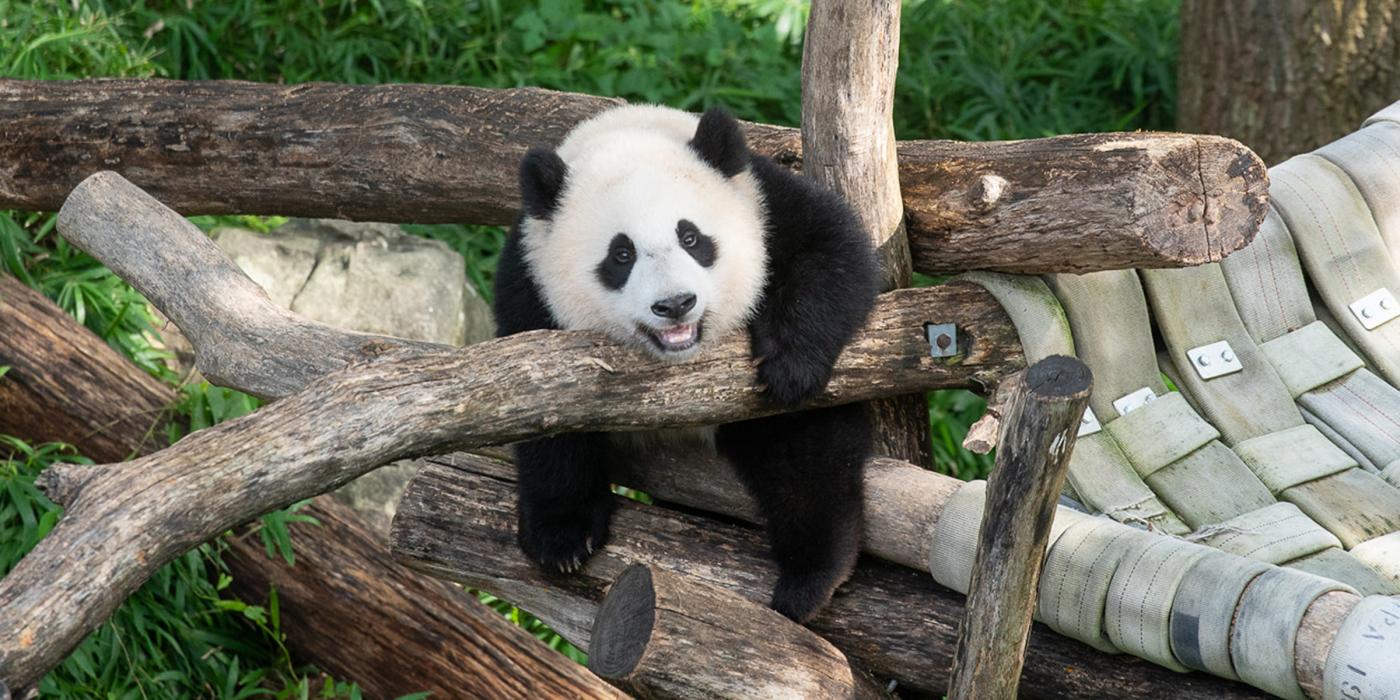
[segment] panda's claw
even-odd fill
[[[523,510],[519,519],[518,542],[523,553],[532,561],[548,570],[570,573],[579,570],[595,550],[600,548],[607,542],[610,515],[613,507],[612,497],[608,495],[564,514],[546,511],[544,515],[533,515],[538,511]]]

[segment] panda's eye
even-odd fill
[[[699,240],[697,234],[693,232],[686,232],[681,238],[681,243],[684,248],[693,248],[697,245]]]
[[[612,254],[612,259],[619,264],[629,264],[633,259],[633,252],[626,248],[616,248]]]

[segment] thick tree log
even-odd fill
[[[385,543],[351,510],[322,495],[301,510],[321,525],[292,524],[298,564],[291,568],[279,557],[268,557],[258,538],[230,538],[225,557],[233,578],[232,591],[245,600],[262,599],[271,587],[277,588],[283,632],[296,655],[339,677],[356,681],[370,697],[393,697],[425,689],[440,697],[513,698],[558,697],[622,697],[619,692],[486,607],[459,588],[408,570],[391,560]],[[174,390],[146,374],[48,300],[9,277],[0,275],[0,362],[14,368],[0,380],[0,432],[35,440],[59,440],[74,444],[83,455],[102,462],[152,453],[165,439],[152,439],[152,427],[163,433],[164,416],[158,409],[174,401]],[[111,418],[120,408],[145,404],[157,409]]]
[[[254,213],[409,222],[510,223],[518,207],[515,179],[517,160],[531,144],[555,142],[579,120],[615,103],[612,99],[532,89],[497,90],[430,85],[269,85],[227,81],[96,80],[60,82],[0,81],[0,208],[54,210],[81,179],[101,169],[120,171],[183,213]],[[1237,143],[1219,137],[1137,133],[1072,136],[1004,143],[913,141],[899,143],[900,182],[916,270],[935,273],[984,268],[1029,274],[1191,265],[1217,260],[1251,241],[1265,211],[1267,176],[1257,157]],[[755,149],[790,165],[801,165],[800,136],[792,129],[750,124],[746,131]]]
[[[1088,367],[1075,358],[1053,355],[1032,365],[1024,374],[1006,380],[1013,383],[1002,420],[995,468],[988,479],[986,499],[964,618],[959,632],[948,696],[951,700],[1010,700],[1015,697],[1034,609],[1041,568],[1049,543],[1050,527],[1066,477],[1078,426],[1088,402],[1092,381]]]
[[[256,535],[233,538],[225,558],[234,570],[232,590],[244,600],[259,600],[274,588],[278,596],[282,625],[295,652],[339,678],[357,681],[368,697],[389,698],[417,691],[430,691],[433,697],[532,700],[536,698],[625,698],[624,694],[514,625],[458,587],[405,569],[391,558],[386,545],[353,510],[324,495],[299,512],[319,520],[319,524],[292,524],[297,563],[291,568],[278,556],[269,557]]]
[[[572,430],[623,430],[721,423],[775,412],[755,387],[747,337],[731,337],[684,365],[663,365],[591,333],[535,332],[482,343],[467,349],[449,349],[336,331],[276,309],[223,258],[180,259],[198,237],[189,224],[114,174],[90,178],[60,213],[59,228],[141,289],[190,335],[203,367],[217,368],[235,388],[259,387],[274,397],[334,365],[350,365],[307,384],[300,392],[244,417],[192,435],[160,453],[106,468],[60,465],[45,471],[41,485],[68,510],[56,529],[0,583],[0,677],[28,683],[64,656],[155,569],[200,541],[275,508],[330,490],[369,470],[397,459]],[[826,405],[942,387],[988,385],[1015,368],[1021,356],[1014,331],[997,302],[975,285],[951,284],[935,288],[903,290],[882,297],[868,325],[839,358],[832,381],[817,403]],[[923,323],[955,321],[973,338],[968,353],[952,364],[930,358]],[[277,363],[267,356],[272,352],[294,353]]]
[[[881,292],[909,286],[912,276],[909,243],[904,224],[893,119],[893,98],[898,63],[901,4],[898,0],[884,0],[855,7],[841,0],[819,0],[812,4],[805,35],[802,68],[802,139],[804,175],[838,193],[852,206],[875,246],[881,277]],[[927,403],[924,394],[914,394],[872,402],[877,454],[932,467]]]
[[[149,452],[165,443],[163,433],[167,409],[177,397],[169,386],[140,370],[43,296],[9,275],[0,274],[0,366],[11,367],[0,379],[0,432],[39,442],[60,441],[75,445],[81,453],[97,460],[118,461],[132,455]]]
[[[776,576],[760,531],[624,500],[613,517],[611,541],[573,575],[544,572],[524,558],[515,542],[513,468],[490,460],[457,455],[452,468],[427,459],[404,496],[393,530],[393,549],[400,561],[424,572],[497,593],[538,616],[578,646],[590,649],[592,623],[605,589],[628,565],[639,563],[680,572],[759,604],[766,603]],[[851,578],[809,626],[866,669],[911,688],[939,693],[947,686],[957,623],[963,613],[962,596],[937,586],[927,574],[873,560],[863,561]],[[1060,699],[1118,697],[1185,700],[1260,698],[1266,695],[1243,685],[1198,674],[1178,674],[1133,657],[1105,655],[1037,625],[1031,636],[1021,687],[1022,697]]]
[[[889,696],[864,672],[852,666],[843,654],[821,637],[768,608],[671,570],[642,564],[628,566],[609,588],[598,610],[592,630],[589,668],[603,677],[623,684],[640,697],[673,698],[677,700],[815,698],[875,700]]]

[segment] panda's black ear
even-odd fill
[[[732,177],[743,171],[748,164],[749,154],[739,123],[728,111],[721,107],[713,107],[702,115],[690,145],[701,159],[727,177]]]
[[[525,213],[532,218],[547,219],[553,214],[563,190],[568,167],[554,150],[544,147],[536,147],[529,150],[521,162],[519,179]]]

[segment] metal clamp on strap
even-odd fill
[[[1309,391],[1348,374],[1364,366],[1364,362],[1321,321],[1314,321],[1308,325],[1264,343],[1260,346],[1265,356],[1275,369],[1295,399]]]
[[[1334,641],[1326,661],[1323,679],[1323,700],[1363,700],[1400,697],[1400,653],[1400,597],[1386,596],[1370,596],[1365,598],[1348,614]]]
[[[1275,495],[1291,487],[1338,473],[1357,466],[1357,462],[1325,437],[1312,425],[1305,424],[1296,427],[1247,440],[1236,445],[1234,450]]]
[[[1282,564],[1329,548],[1342,546],[1339,538],[1324,529],[1291,503],[1280,502],[1235,517],[1221,523],[1205,527],[1187,538],[1191,540],[1231,554],[1273,564]]]
[[[1231,637],[1230,652],[1238,676],[1249,684],[1283,698],[1294,700],[1308,700],[1297,682],[1295,670],[1295,648],[1297,633],[1303,616],[1313,601],[1327,592],[1341,590],[1355,593],[1354,589],[1331,580],[1292,569],[1275,568],[1259,576],[1246,590],[1241,599]]]
[[[1359,323],[1367,330],[1372,330],[1400,315],[1400,304],[1390,290],[1382,287],[1350,303],[1348,307]]]
[[[1373,569],[1381,573],[1394,582],[1400,585],[1400,532],[1393,532],[1361,543],[1350,550],[1354,557]],[[1400,637],[1400,626],[1396,627],[1395,634]],[[1399,619],[1396,625],[1400,625]]]
[[[1109,423],[1105,428],[1119,444],[1137,472],[1145,479],[1155,472],[1184,457],[1219,437],[1219,432],[1197,415],[1179,392],[1170,392]]]

